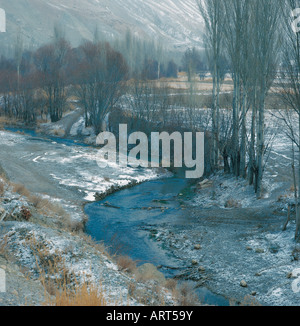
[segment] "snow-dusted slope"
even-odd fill
[[[22,29],[26,43],[41,43],[47,41],[51,38],[54,23],[59,22],[65,27],[67,35],[74,43],[78,43],[84,38],[91,39],[96,25],[103,34],[110,35],[119,35],[129,28],[138,35],[154,37],[162,40],[164,44],[177,48],[184,48],[191,45],[201,45],[201,33],[202,29],[201,18],[197,7],[196,0],[8,0],[0,0],[0,7],[7,12],[7,33],[0,34],[0,43],[14,40],[19,26]]]

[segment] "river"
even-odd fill
[[[292,280],[287,280],[286,275],[299,267],[299,263],[291,258],[292,251],[297,249],[293,239],[294,228],[292,223],[286,232],[281,232],[285,217],[277,200],[278,196],[284,195],[291,185],[291,173],[290,148],[283,127],[273,146],[265,172],[266,198],[260,202],[253,199],[244,207],[233,209],[222,208],[216,199],[212,206],[204,209],[200,205],[183,209],[177,197],[187,186],[187,181],[179,178],[168,178],[152,170],[111,167],[105,171],[100,170],[95,161],[96,149],[72,140],[43,136],[24,129],[24,135],[15,133],[16,129],[12,129],[8,132],[0,131],[1,142],[0,161],[9,178],[14,182],[25,184],[30,191],[50,197],[68,207],[73,216],[85,204],[85,212],[88,216],[87,232],[97,241],[102,241],[121,253],[126,254],[139,263],[150,262],[159,267],[167,278],[179,274],[186,267],[190,268],[192,259],[197,259],[204,267],[209,277],[207,285],[212,292],[203,287],[197,290],[200,300],[205,303],[216,305],[228,305],[228,301],[222,295],[240,300],[251,293],[257,293],[256,297],[262,304],[279,305],[293,305],[298,303],[300,298],[291,289]],[[132,181],[143,182],[135,187],[119,191],[98,202],[92,202],[94,192],[104,192],[112,186],[119,185],[123,188]],[[233,196],[254,191],[244,187],[242,181],[238,183],[228,177],[223,186],[224,194],[232,192]],[[217,188],[202,191],[210,196],[215,196]],[[202,250],[196,253],[193,247],[196,242],[201,242]],[[243,289],[240,285],[241,280],[247,280],[248,287]]]
[[[96,149],[71,139],[65,139],[37,134],[34,130],[11,128],[7,128],[7,132],[1,132],[2,144],[2,152],[6,151],[5,156],[6,160],[2,159],[1,163],[12,181],[25,184],[31,191],[48,195],[58,200],[72,212],[77,205],[84,205],[88,221],[85,231],[96,240],[103,242],[114,251],[128,255],[139,264],[150,263],[157,265],[167,278],[173,277],[187,266],[185,261],[178,259],[152,239],[149,227],[162,224],[185,223],[179,201],[175,200],[178,195],[188,184],[186,179],[172,177],[162,178],[150,171],[144,171],[137,169],[118,170],[117,168],[110,168],[104,175],[100,175],[98,166],[91,157]],[[121,186],[130,180],[145,181],[137,186],[119,191],[98,202],[86,202],[86,199],[92,199],[95,190],[102,192],[121,180]],[[219,305],[228,305],[228,301],[221,296],[215,294],[205,288],[199,288],[197,291],[200,301],[206,304]]]

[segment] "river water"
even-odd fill
[[[184,223],[179,201],[174,200],[183,189],[187,187],[188,183],[186,179],[174,177],[147,181],[135,187],[122,190],[111,195],[99,202],[90,202],[85,205],[85,212],[89,218],[85,231],[96,240],[103,242],[113,251],[128,255],[139,264],[150,263],[160,267],[166,277],[173,277],[186,267],[184,261],[176,259],[168,251],[152,239],[149,229],[154,228],[161,224]],[[74,140],[38,135],[34,130],[10,128],[5,128],[11,133],[7,134],[9,146],[8,160],[3,162],[5,169],[14,181],[26,184],[30,190],[45,193],[49,193],[51,197],[55,196],[55,188],[57,198],[64,198],[68,196],[71,201],[85,202],[79,196],[94,188],[105,189],[104,182],[95,163],[86,157],[91,155],[95,149],[79,143]],[[220,305],[226,305],[229,303],[224,298],[216,295],[204,288],[199,288],[197,292],[201,301],[207,304]],[[106,177],[112,175],[115,180],[122,178],[126,175],[131,178],[139,179],[143,173],[143,179],[153,179],[153,175],[148,177],[145,171],[119,171],[113,169],[108,171]],[[88,172],[94,175],[98,174],[97,180],[91,180],[86,174]],[[20,166],[15,166],[10,162],[18,162],[17,157],[21,157]],[[84,169],[85,175],[78,172],[80,165]],[[26,173],[15,174],[22,167]],[[14,132],[21,132],[25,135],[16,134],[16,142],[14,136]],[[28,171],[34,172],[29,181]],[[40,174],[44,179],[41,184]],[[50,187],[55,186],[51,192]],[[4,140],[3,149],[6,145]]]
[[[94,160],[95,149],[71,140],[36,135],[34,131],[22,130],[25,136],[0,132],[3,137],[1,145],[2,164],[12,181],[28,185],[30,191],[47,194],[62,199],[67,199],[78,206],[86,201],[87,197],[92,198],[93,191],[103,191],[121,180],[124,184],[129,180],[146,181],[140,185],[114,193],[99,202],[90,202],[85,205],[85,212],[88,216],[87,232],[97,241],[102,241],[114,251],[128,255],[140,264],[149,262],[157,266],[162,266],[161,270],[167,278],[177,275],[185,266],[185,261],[172,256],[171,252],[151,236],[151,227],[158,230],[160,224],[166,225],[179,224],[184,228],[184,223],[190,223],[188,230],[196,228],[195,218],[184,215],[186,211],[180,210],[180,202],[174,199],[188,185],[186,179],[168,178],[153,180],[156,176],[148,177],[149,171],[133,169],[122,171],[116,167],[109,170],[105,173],[100,171]],[[265,301],[277,302],[278,286],[286,281],[286,270],[281,270],[290,264],[289,255],[284,252],[275,255],[267,250],[270,241],[278,243],[284,250],[289,243],[286,239],[279,241],[285,235],[277,234],[264,234],[260,231],[261,225],[269,225],[277,231],[282,221],[276,216],[261,213],[261,207],[256,212],[254,207],[254,212],[245,210],[229,211],[220,209],[216,212],[198,210],[196,216],[204,225],[210,236],[206,244],[208,254],[205,259],[209,265],[214,267],[216,281],[211,288],[220,289],[220,293],[240,293],[239,281],[243,278],[248,278],[250,284],[255,284],[254,290],[261,293],[261,299]],[[276,130],[277,136],[273,144],[265,171],[265,183],[266,191],[269,195],[268,202],[262,203],[268,208],[291,184],[291,151],[288,138],[283,127]],[[215,305],[228,305],[228,301],[204,288],[199,288],[197,292],[202,302]],[[295,302],[288,285],[282,285],[281,292],[285,302]],[[257,255],[254,250],[250,251],[244,249],[249,245],[260,248],[264,246],[265,241],[267,244],[264,255]],[[266,270],[275,265],[277,274],[265,274],[258,279],[254,276],[258,271]],[[9,129],[13,132],[21,130]]]
[[[159,180],[149,181],[135,187],[118,192],[108,197],[103,201],[87,204],[85,207],[85,213],[90,217],[86,226],[86,231],[95,241],[103,241],[108,247],[112,246],[111,249],[113,253],[126,254],[139,264],[150,263],[162,267],[160,269],[166,277],[173,277],[186,267],[186,262],[173,257],[161,246],[151,238],[151,225],[154,229],[161,224],[186,223],[182,215],[182,211],[180,207],[180,201],[174,200],[188,185],[187,179],[169,178]],[[196,290],[201,302],[205,304],[224,306],[228,305],[228,301],[224,298],[213,293],[203,287]]]

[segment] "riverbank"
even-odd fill
[[[85,282],[96,284],[103,291],[107,304],[126,305],[176,305],[181,299],[181,294],[176,298],[174,284],[172,290],[165,289],[162,275],[152,266],[148,266],[147,280],[124,271],[124,266],[119,266],[118,261],[107,253],[104,246],[96,244],[81,231],[80,223],[86,219],[81,207],[85,201],[84,197],[85,192],[73,185],[58,182],[58,177],[53,172],[60,170],[61,174],[70,178],[70,171],[74,172],[74,167],[81,167],[91,149],[87,148],[68,146],[51,141],[35,137],[1,131],[1,138],[0,161],[7,176],[11,181],[0,179],[4,190],[0,198],[0,205],[2,210],[0,231],[1,245],[1,268],[8,271],[7,280],[8,292],[0,294],[0,305],[41,305],[45,300],[45,295],[53,297],[53,284],[62,281],[54,279],[57,273],[43,273],[49,270],[48,262],[57,264],[56,269],[65,271],[71,281],[71,286]],[[108,172],[111,176],[117,173],[122,174],[123,185],[144,177],[139,174],[136,178],[132,170],[127,170],[128,179],[124,177],[126,171],[117,171],[112,169]],[[90,180],[89,188],[102,181],[106,184],[101,184],[101,189],[107,189],[114,184],[114,179],[102,179]],[[19,274],[21,287],[14,288],[12,278]],[[83,190],[87,186],[85,182],[76,181],[82,184]],[[88,160],[89,168],[96,168]],[[38,286],[35,292],[32,282]],[[67,162],[71,162],[69,171]],[[12,185],[11,180],[18,184]],[[75,161],[80,157],[82,161]],[[27,188],[19,184],[26,184]],[[150,176],[144,176],[145,180]]]
[[[205,198],[203,193],[197,194],[198,185],[184,185],[180,180],[171,179],[159,181],[151,181],[131,189],[111,195],[101,202],[87,205],[86,213],[90,216],[86,231],[94,237],[108,242],[113,233],[118,234],[118,245],[126,249],[135,260],[149,260],[161,265],[159,270],[178,280],[190,281],[201,299],[207,303],[225,305],[298,305],[300,294],[293,291],[293,285],[297,280],[297,268],[299,268],[299,258],[300,246],[294,239],[295,224],[293,219],[285,232],[281,231],[286,219],[285,203],[281,201],[273,201],[271,196],[260,202],[253,197],[251,206],[248,200],[239,206],[225,207],[226,201],[214,199],[220,204],[204,208],[193,204],[201,198]],[[244,184],[241,180],[237,181],[227,176],[212,179],[208,182],[202,183],[202,193],[205,183],[205,191],[207,198],[217,188],[215,184],[217,181],[225,187],[230,183]],[[236,187],[235,192],[241,192],[242,188]],[[203,205],[208,205],[208,201],[203,201]],[[183,186],[176,188],[176,183]],[[232,189],[228,195],[234,194]],[[247,193],[251,190],[246,188]]]
[[[164,216],[168,211],[166,203],[159,202],[160,198],[153,198],[139,210],[135,210],[135,215],[159,213],[160,223],[144,223],[136,229],[145,235],[149,244],[156,246],[166,253],[170,260],[175,259],[183,262],[183,267],[177,274],[177,278],[191,281],[193,285],[204,287],[225,297],[234,304],[240,304],[247,300],[252,304],[277,305],[298,305],[300,294],[293,291],[292,286],[297,280],[296,271],[299,267],[299,245],[294,240],[294,222],[292,221],[285,233],[281,231],[286,218],[286,200],[289,196],[288,191],[290,184],[287,155],[280,143],[275,145],[266,172],[265,197],[261,200],[256,200],[253,190],[242,181],[227,177],[217,176],[206,183],[183,191],[175,200],[179,205],[175,218],[164,222]],[[2,137],[2,152],[0,149],[0,159],[11,178],[29,186],[33,192],[38,192],[60,204],[74,217],[82,218],[82,205],[89,199],[93,200],[96,192],[103,195],[97,199],[104,199],[106,211],[123,208],[120,202],[114,203],[107,195],[113,185],[118,185],[121,179],[124,187],[132,182],[155,180],[159,174],[149,174],[148,171],[129,169],[118,171],[113,168],[99,177],[99,167],[92,164],[93,148],[77,146],[75,142],[66,144],[64,139],[48,140],[37,137],[6,133]],[[138,186],[126,190],[128,196],[137,190]],[[278,156],[282,157],[279,165],[276,159]],[[147,201],[149,190],[143,198]],[[150,202],[154,199],[156,203]]]
[[[22,195],[15,192],[12,185],[6,180],[1,177],[0,212],[0,268],[6,272],[6,293],[0,293],[0,306],[15,305],[39,305],[50,304],[55,301],[56,291],[61,291],[61,284],[71,289],[79,287],[83,284],[92,284],[101,291],[107,305],[176,305],[180,300],[181,295],[164,287],[166,280],[153,266],[145,266],[144,273],[148,273],[147,278],[137,277],[133,274],[123,271],[125,266],[118,265],[118,259],[109,255],[103,245],[95,243],[83,233],[73,230],[66,216],[60,211],[45,215],[41,214],[42,207],[28,201],[22,188]]]

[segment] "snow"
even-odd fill
[[[219,173],[209,179],[213,182],[212,187],[206,188],[199,190],[196,196],[192,201],[192,205],[203,208],[218,207],[225,208],[226,204],[230,201],[234,201],[237,206],[242,208],[251,207],[255,204],[256,206],[264,203],[257,201],[253,186],[249,186],[246,180],[241,178],[237,179],[230,176],[225,176],[221,173]],[[229,208],[236,208],[232,206]]]
[[[32,152],[32,137],[24,135],[18,135],[13,133],[0,131],[0,137],[3,146],[17,146],[14,153],[22,157],[22,165],[27,166],[28,163],[31,169],[37,172],[40,171],[42,175],[46,174],[59,186],[71,188],[75,191],[80,193],[84,200],[95,200],[94,195],[96,193],[103,194],[113,187],[124,187],[134,182],[139,183],[157,178],[170,176],[170,173],[156,169],[146,169],[127,167],[120,167],[117,163],[113,162],[105,168],[100,168],[97,163],[98,159],[97,155],[98,149],[94,147],[86,147],[77,145],[71,146],[67,146],[59,141],[50,143],[37,138],[34,143],[34,152]]]

